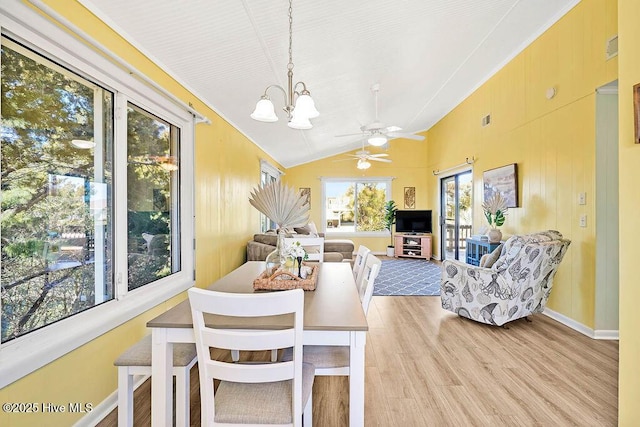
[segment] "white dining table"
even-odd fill
[[[319,268],[316,289],[312,291],[305,291],[303,345],[323,345],[346,346],[350,347],[349,388],[349,426],[364,426],[365,354],[366,335],[368,328],[366,319],[355,284],[350,263],[323,262],[318,264]],[[172,389],[173,343],[195,343],[189,300],[185,300],[148,322],[147,326],[152,329],[152,426],[164,427],[172,424]],[[260,261],[249,261],[210,285],[208,289],[224,292],[245,293],[253,293],[253,280],[265,270],[265,263]],[[244,322],[230,327],[251,327]],[[177,425],[184,424],[184,420],[176,420]]]

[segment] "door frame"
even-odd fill
[[[440,260],[443,261],[446,259],[446,247],[447,241],[446,236],[446,204],[444,198],[445,194],[444,187],[444,181],[454,178],[456,187],[457,189],[460,175],[469,173],[471,177],[471,193],[472,201],[471,206],[473,207],[474,194],[473,187],[473,166],[469,166],[456,170],[454,170],[439,178],[439,203],[440,207],[439,212],[440,256]],[[454,237],[457,242],[459,239],[459,224],[460,220],[459,211],[459,192],[456,190],[455,198],[456,210],[454,232]],[[454,250],[454,258],[459,259],[459,249],[457,246]],[[473,223],[473,216],[472,218],[472,225]],[[461,261],[465,261],[463,258]]]

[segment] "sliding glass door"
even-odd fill
[[[471,236],[472,222],[472,171],[466,171],[441,179],[441,234],[441,260],[454,259],[465,261],[466,255],[466,239]]]

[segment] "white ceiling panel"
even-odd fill
[[[267,85],[278,84],[285,87],[288,56],[288,1],[281,0],[79,0],[87,7],[178,80],[284,166],[288,167],[358,148],[360,137],[334,137],[339,134],[358,133],[361,126],[371,123],[375,119],[374,98],[370,88],[375,82],[380,84],[378,116],[383,123],[402,127],[404,132],[422,131],[431,127],[476,88],[576,4],[580,0],[359,0],[293,1],[293,44],[294,82],[305,81],[321,115],[312,121],[314,128],[304,131],[288,129],[282,94],[269,92],[280,119],[277,123],[260,123],[248,117]]]

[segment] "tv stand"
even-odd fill
[[[421,258],[429,260],[431,257],[431,235],[425,234],[415,234],[404,233],[394,235],[394,253],[396,257]]]

